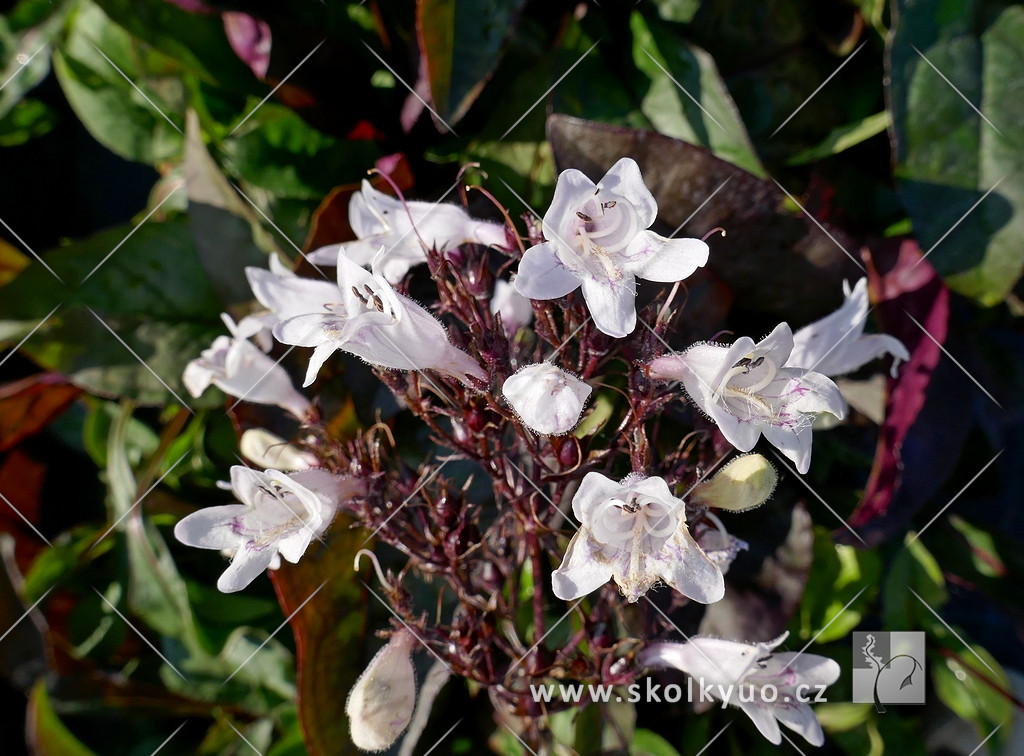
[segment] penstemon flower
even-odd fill
[[[189,546],[227,551],[232,554],[231,564],[218,580],[217,587],[225,593],[241,590],[267,569],[278,569],[281,557],[297,563],[313,538],[318,537],[329,525],[340,502],[362,495],[365,491],[365,483],[359,479],[339,477],[323,470],[310,470],[286,474],[273,469],[262,472],[238,465],[231,468],[230,488],[241,503],[200,509],[176,523],[174,534],[179,541]]]
[[[680,380],[689,396],[718,426],[725,438],[740,451],[750,451],[762,434],[788,458],[792,460],[800,473],[806,473],[810,466],[813,416],[827,411],[841,420],[845,414],[845,403],[836,385],[824,375],[809,370],[785,367],[793,347],[793,337],[788,324],[782,323],[756,345],[750,337],[741,337],[730,346],[708,343],[695,345],[682,353],[659,357],[650,364],[650,376],[663,380]]]
[[[613,578],[628,601],[635,602],[655,584],[662,581],[689,598],[702,603],[714,603],[724,596],[724,579],[718,566],[702,551],[688,531],[683,502],[672,495],[666,482],[658,477],[629,476],[619,484],[596,472],[590,472],[584,478],[572,502],[573,512],[582,525],[569,544],[561,566],[552,573],[552,588],[557,597],[569,601],[592,592]]]
[[[404,370],[435,370],[464,382],[470,377],[487,382],[488,376],[470,356],[452,345],[441,323],[415,302],[399,294],[377,272],[370,272],[340,255],[337,261],[337,284],[326,301],[314,303],[305,314],[296,314],[274,326],[274,336],[283,343],[314,348],[303,385],[310,385],[329,356],[339,349],[355,355],[376,366]],[[291,314],[293,305],[286,295],[276,299],[286,301],[287,311]],[[289,292],[299,287],[285,279]],[[265,304],[273,300],[264,291]]]
[[[280,406],[301,420],[307,417],[313,409],[310,401],[295,389],[287,372],[274,360],[243,336],[229,316],[223,314],[222,318],[233,336],[219,336],[199,357],[188,364],[182,376],[183,383],[193,397],[198,397],[212,384],[231,396],[253,403]]]
[[[502,387],[503,394],[522,421],[535,432],[546,435],[557,435],[567,433],[577,425],[592,388],[586,383],[575,376],[547,362],[524,367],[505,381]]]
[[[844,280],[844,303],[839,309],[823,318],[800,329],[793,336],[793,349],[788,361],[788,366],[806,368],[830,376],[840,376],[854,371],[873,359],[890,353],[893,357],[891,376],[896,377],[899,362],[908,360],[910,356],[905,346],[895,337],[884,334],[864,334],[869,304],[866,278],[861,278],[852,290]]]
[[[816,655],[790,652],[771,653],[788,637],[787,633],[772,641],[764,643],[745,643],[706,637],[693,637],[686,643],[660,642],[649,644],[640,654],[640,665],[652,668],[674,668],[687,673],[708,693],[725,704],[737,706],[754,722],[761,734],[778,746],[782,739],[779,723],[801,734],[811,745],[820,746],[825,742],[823,732],[807,700],[838,680],[840,673],[839,665],[832,659]]]
[[[602,332],[615,337],[624,337],[634,330],[636,323],[635,297],[637,277],[658,282],[675,282],[686,278],[708,261],[709,247],[699,239],[667,239],[647,230],[657,217],[657,203],[644,183],[636,162],[625,157],[616,163],[596,185],[579,170],[570,169],[560,173],[552,202],[543,219],[544,242],[529,248],[520,263],[514,285],[527,298],[543,300],[563,297],[580,286],[595,323]]]
[[[335,265],[340,254],[361,266],[369,266],[382,248],[384,252],[380,265],[381,276],[390,283],[398,283],[411,268],[427,261],[424,245],[441,249],[468,243],[501,246],[508,244],[504,225],[472,218],[464,209],[454,204],[399,200],[375,189],[364,179],[360,191],[353,194],[349,204],[349,221],[358,241],[326,246],[307,256],[314,264]]]

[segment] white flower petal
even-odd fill
[[[250,549],[242,545],[238,550],[229,566],[217,581],[217,588],[224,593],[232,593],[243,589],[270,567],[277,555],[276,549],[266,548]]]
[[[512,282],[517,292],[530,299],[546,300],[563,297],[580,286],[579,275],[565,266],[558,258],[556,243],[546,242],[534,246],[527,250],[519,265],[517,275]]]
[[[635,299],[636,295],[635,280],[631,274],[625,273],[622,278],[612,284],[585,277],[582,282],[583,294],[596,326],[605,334],[618,338],[625,337],[633,331],[636,325]]]
[[[636,211],[642,228],[647,228],[654,222],[657,216],[657,202],[643,180],[638,164],[631,158],[625,157],[618,160],[609,170],[598,184],[602,192],[606,192],[621,197],[630,203]]]
[[[668,585],[689,598],[703,604],[715,603],[723,598],[725,593],[724,577],[719,566],[708,557],[692,538],[686,529],[685,523],[680,523],[680,529],[658,554],[651,556],[649,568]]]
[[[776,745],[782,744],[781,733],[778,722],[775,716],[775,708],[756,700],[752,703],[742,702],[735,703],[753,722],[762,735],[770,742]]]
[[[863,335],[869,305],[867,278],[861,278],[851,291],[847,288],[845,301],[841,307],[829,315],[802,328],[794,336],[794,349],[788,363],[791,367],[801,367],[830,376],[839,376],[856,370],[868,362],[887,353],[894,355],[893,376],[900,361],[909,359],[909,353],[899,339],[883,334]]]
[[[600,546],[582,528],[573,537],[569,544],[561,566],[552,573],[552,588],[555,595],[562,600],[571,601],[595,591],[611,579],[613,571],[612,566],[601,554]]]
[[[627,251],[631,262],[629,268],[637,277],[656,282],[675,282],[687,278],[707,263],[709,256],[709,247],[703,240],[686,238],[678,239],[668,239],[649,231],[644,231],[637,235]]]
[[[585,174],[575,169],[568,169],[559,174],[551,204],[543,218],[542,228],[545,238],[550,242],[569,245],[572,240],[561,238],[568,230],[574,217],[576,207],[594,193],[596,186]]]
[[[792,701],[788,704],[784,702],[771,708],[770,712],[778,722],[801,735],[813,746],[820,747],[824,744],[824,733],[811,707],[806,703]]]
[[[796,394],[790,405],[793,411],[812,414],[821,413],[830,413],[840,420],[845,417],[846,409],[846,404],[838,387],[833,381],[821,373],[785,368],[779,372],[780,377],[789,377],[798,383]]]
[[[741,643],[716,638],[692,637],[687,643],[666,642],[649,644],[641,654],[641,663],[652,668],[675,668],[707,684],[728,686],[736,684],[746,676],[760,655],[759,645]]]
[[[277,275],[273,272],[259,268],[250,267],[245,270],[254,295],[260,303],[274,313],[278,322],[297,316],[322,311],[326,305],[340,301],[338,288],[333,282],[300,277],[292,274],[285,276]]]
[[[189,393],[195,398],[200,397],[212,383],[215,375],[215,372],[206,361],[200,358],[190,361],[183,372],[182,381]]]
[[[247,512],[249,508],[241,504],[228,505],[208,507],[193,512],[176,523],[174,530],[175,537],[179,542],[192,547],[218,550],[233,549],[244,539],[232,527],[233,521]]]
[[[780,426],[766,425],[761,428],[766,440],[780,450],[782,454],[793,462],[798,472],[804,474],[809,470],[812,448],[812,430],[809,422],[801,427],[788,428]]]
[[[619,483],[611,480],[599,472],[592,471],[585,475],[572,501],[573,515],[581,522],[587,521],[593,516],[595,509],[603,500],[615,497],[625,490]]]
[[[837,682],[841,674],[841,668],[833,659],[819,655],[794,652],[780,652],[773,654],[766,663],[763,672],[758,674],[767,677],[786,677],[791,671],[803,684],[828,686]]]

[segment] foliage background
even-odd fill
[[[0,528],[7,533],[0,619],[4,742],[23,742],[38,753],[151,753],[168,738],[165,753],[245,753],[305,753],[297,697],[303,695],[307,742],[344,750],[347,734],[340,712],[350,682],[379,644],[371,632],[387,620],[352,581],[334,580],[290,628],[269,580],[233,597],[215,593],[220,556],[178,548],[168,529],[194,507],[224,501],[214,484],[234,460],[237,427],[253,422],[251,406],[226,413],[223,395],[182,402],[182,367],[221,332],[220,311],[240,312],[249,298],[242,267],[346,238],[346,199],[375,163],[416,198],[444,198],[462,164],[516,215],[547,206],[557,169],[636,147],[634,129],[652,129],[679,142],[656,142],[664,168],[644,169],[664,212],[699,205],[709,193],[672,175],[739,176],[719,200],[742,238],[752,239],[778,208],[744,222],[742,214],[768,186],[785,216],[812,215],[848,250],[869,249],[879,260],[902,243],[917,244],[953,294],[928,298],[925,311],[941,328],[939,352],[911,326],[882,317],[886,329],[933,349],[925,383],[904,388],[883,429],[904,451],[903,486],[871,484],[874,426],[818,435],[809,490],[789,477],[778,496],[778,511],[804,501],[813,521],[813,569],[787,623],[799,646],[812,638],[848,671],[852,629],[924,629],[929,643],[929,706],[875,715],[870,706],[834,703],[819,708],[832,752],[969,752],[985,737],[990,751],[1011,753],[1014,702],[1008,673],[1022,658],[1022,339],[1019,279],[1024,259],[1024,6],[1004,2],[739,0],[583,4],[468,0],[224,4],[194,0],[21,0],[0,17],[0,338],[8,347],[0,357]],[[798,255],[750,265],[757,252],[723,239],[715,288],[694,292],[694,306],[725,302],[732,328],[767,331],[781,316],[799,326],[836,306],[845,258],[809,277]],[[522,753],[491,721],[485,698],[451,684],[423,741],[437,740],[460,714],[464,719],[439,751]],[[682,708],[649,706],[639,710],[634,753],[696,753],[736,712],[716,711],[678,726]],[[325,573],[351,571],[344,530],[330,551],[280,575],[278,594],[289,614]],[[325,401],[338,436],[371,419],[374,387],[346,364],[345,379]],[[744,753],[767,748],[746,723],[730,728],[714,747]],[[622,128],[583,127],[558,143],[544,128],[552,112]],[[329,674],[296,676],[294,628]],[[869,535],[870,550],[846,545],[825,501]],[[578,746],[601,718],[553,722],[564,742]],[[849,699],[846,673],[830,698]],[[861,381],[877,404],[880,385]]]

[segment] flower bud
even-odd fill
[[[287,442],[264,428],[252,428],[243,432],[240,441],[240,453],[248,460],[265,469],[270,468],[285,471],[306,470],[320,465],[319,459],[313,454]]]
[[[577,425],[585,404],[592,391],[591,387],[577,377],[547,362],[543,362],[524,367],[505,381],[502,387],[502,393],[524,424],[541,435],[557,435],[569,432]]]
[[[411,658],[417,639],[411,631],[403,628],[394,634],[388,643],[376,654],[353,687],[346,703],[346,713],[350,721],[350,731],[353,743],[363,751],[382,751],[390,747],[409,724],[413,714],[416,698],[415,673]]]
[[[689,499],[693,503],[738,512],[744,511],[758,507],[770,497],[778,481],[778,475],[775,469],[762,455],[756,453],[741,456],[729,462],[709,481],[700,484],[694,488]]]

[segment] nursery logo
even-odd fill
[[[884,704],[925,704],[925,691],[924,656],[925,632],[853,632],[853,666],[852,701],[858,703],[874,703],[878,713],[885,713]]]

